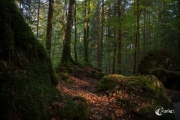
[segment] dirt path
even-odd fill
[[[125,110],[119,108],[114,102],[114,101],[113,97],[108,96],[110,97],[100,95],[95,93],[95,88],[98,82],[98,81],[92,78],[83,78],[83,82],[81,79],[70,76],[71,82],[67,83],[68,82],[61,81],[59,85],[57,86],[59,90],[61,90],[73,96],[82,96],[86,98],[91,111],[92,115],[90,119],[93,120],[101,120],[104,116],[104,118],[108,118],[108,116],[112,118],[112,119],[119,120],[123,120],[123,115],[125,112]]]

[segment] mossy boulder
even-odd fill
[[[0,3],[0,119],[3,120],[46,120],[53,119],[54,115],[51,116],[49,111],[53,111],[52,115],[56,113],[54,112],[50,106],[52,106],[56,103],[62,104],[60,103],[67,102],[66,106],[59,110],[58,118],[66,119],[65,116],[69,120],[75,120],[78,116],[76,111],[87,111],[87,107],[85,101],[77,103],[69,96],[62,93],[57,90],[56,86],[58,82],[53,69],[50,58],[46,51],[40,42],[36,39],[31,30],[31,29],[25,21],[23,17],[14,2],[14,0],[1,0]],[[82,119],[87,119],[87,116],[82,112],[81,112]],[[65,110],[67,115],[63,115]],[[74,112],[75,114],[70,115]]]
[[[63,119],[68,120],[88,120],[90,116],[90,112],[87,104],[86,99],[80,96],[78,96],[72,97],[66,94],[63,95],[63,100],[62,98],[60,103],[59,101],[53,103],[49,108],[48,114],[49,112],[52,119],[53,118],[57,120],[62,120],[60,119],[65,120]]]
[[[135,118],[149,120],[153,119],[154,120],[175,120],[175,115],[173,114],[164,114],[161,116],[157,116],[155,113],[155,109],[157,106],[161,106],[165,109],[172,109],[170,102],[165,91],[164,87],[160,81],[154,76],[150,75],[144,76],[133,76],[127,77],[120,75],[114,74],[110,74],[112,75],[107,75],[102,78],[97,86],[97,92],[101,92],[99,93],[104,94],[114,97],[113,99],[120,109],[124,108],[127,112],[123,115],[126,116],[132,115]]]
[[[164,69],[156,68],[158,69],[153,69],[150,74],[155,75],[163,84],[166,88],[177,90],[180,90],[180,72],[178,71],[172,71]]]

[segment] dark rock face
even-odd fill
[[[26,23],[23,18],[23,17],[14,3],[13,0],[1,0],[0,3],[0,84],[0,113],[1,119],[11,120],[20,119],[27,119],[31,120],[36,119],[38,120],[43,119],[47,119],[46,109],[47,105],[54,97],[57,93],[55,86],[57,83],[57,79],[53,71],[50,59],[42,45],[37,41],[30,28]]]
[[[89,118],[89,111],[88,107],[84,98],[79,97],[75,100],[69,95],[63,93],[56,88],[58,82],[51,64],[50,58],[45,49],[34,36],[28,24],[24,21],[23,17],[16,6],[13,0],[1,0],[0,3],[0,119],[3,120],[48,120],[52,119],[85,120]],[[81,101],[77,104],[76,100]]]

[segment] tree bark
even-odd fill
[[[85,4],[84,15],[84,64],[87,64],[88,62],[88,44],[87,31],[87,23],[88,25],[87,20],[87,0],[85,0]]]
[[[122,63],[121,59],[122,55],[121,57],[121,51],[122,47],[121,49],[122,43],[122,29],[121,25],[122,15],[122,4],[121,6],[122,1],[120,0],[118,0],[118,4],[117,8],[118,6],[118,11],[119,25],[118,33],[117,44],[117,73],[120,74],[121,72],[121,63]]]
[[[75,8],[75,4],[76,0],[70,0],[69,3],[68,13],[66,27],[65,33],[65,37],[63,47],[61,60],[61,64],[65,64],[70,62],[71,63],[75,63],[73,59],[72,60],[71,51],[71,46],[70,48],[71,42],[72,26],[74,15]]]
[[[97,66],[100,70],[102,67],[102,62],[101,53],[102,55],[101,51],[102,53],[101,48],[101,33],[100,20],[100,0],[98,0],[98,4],[97,2],[98,7],[97,10],[98,14],[97,21],[98,27],[97,40]]]
[[[179,31],[178,36],[179,36],[178,45],[178,51],[180,56],[180,23],[178,23],[178,27]],[[180,0],[178,0],[178,18],[180,22]]]
[[[145,46],[146,44],[146,9],[144,12],[144,25],[142,31],[143,29],[143,54],[147,53],[146,52]]]
[[[75,58],[76,63],[78,61],[77,58],[77,46],[76,48],[77,44],[77,23],[76,10],[76,2],[75,5],[75,11],[74,16],[75,14],[74,18],[74,22],[75,30],[75,38],[74,49],[74,53],[75,57],[74,55]]]
[[[49,0],[49,4],[48,19],[47,27],[46,42],[46,47],[47,51],[49,54],[50,56],[51,52],[51,44],[52,30],[52,24],[53,14],[54,4],[54,0]]]
[[[114,36],[113,47],[114,47],[113,51],[113,55],[112,68],[112,73],[115,74],[116,73],[116,69],[115,64],[116,66],[116,62],[117,54],[116,56],[117,50],[117,34],[115,26],[113,26],[114,28],[113,27]],[[116,8],[117,4],[115,4],[113,17],[114,21],[113,19],[114,23],[116,19]]]
[[[135,70],[137,72],[135,72],[137,76],[139,72],[139,19],[140,15],[139,8],[139,0],[137,0],[137,22],[136,20],[137,24],[136,22],[137,26],[136,36],[136,40],[135,45],[136,49],[135,52],[136,50],[135,55],[136,60],[135,65]]]
[[[103,38],[104,34],[104,22],[105,18],[103,17],[105,16],[104,13],[105,15],[104,10],[104,0],[102,0],[102,4],[101,2],[102,5],[101,9],[102,7],[101,16],[101,66],[102,68],[102,63],[103,49],[103,42],[104,36]]]
[[[38,12],[37,25],[36,38],[38,38],[38,37],[39,31],[38,33],[39,29],[39,20],[40,8],[40,0],[38,0]]]

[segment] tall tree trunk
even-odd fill
[[[116,36],[116,32],[114,32],[115,36],[114,34],[114,45],[113,43],[114,48],[113,53],[113,58],[112,69],[112,73],[115,74],[116,72],[115,67],[116,61],[116,57],[117,45],[116,40],[117,40]]]
[[[88,5],[87,18],[87,53],[88,53],[88,52],[89,40],[88,42],[89,38],[89,34],[90,22],[90,0],[88,1]],[[89,62],[89,59],[88,54],[87,55],[87,62]]]
[[[38,16],[37,21],[37,25],[36,38],[38,38],[38,36],[39,32],[38,34],[39,28],[39,19],[40,7],[40,0],[38,0],[38,14],[37,18]]]
[[[118,0],[118,4],[117,8],[118,6],[118,11],[119,25],[118,33],[117,44],[117,73],[120,74],[121,72],[121,56],[122,58],[121,54],[121,51],[122,47],[121,49],[122,43],[122,29],[121,25],[122,13],[122,4],[121,6],[122,1],[120,0]]]
[[[111,66],[112,57],[111,59],[111,52],[113,51],[110,50],[111,44],[110,46],[111,42],[111,34],[112,34],[111,30],[112,30],[110,26],[107,27],[108,37],[108,47],[107,45],[108,49],[108,72],[109,74],[112,73],[111,70],[112,66],[111,68],[112,64]],[[110,19],[110,15],[112,14],[110,14],[111,10],[110,12],[111,5],[109,5],[108,8],[108,13],[106,17],[108,19]]]
[[[104,19],[105,21],[104,14],[105,14],[104,11],[104,0],[102,0],[102,4],[101,2],[102,6],[101,9],[102,7],[101,18],[101,63],[102,63],[103,49],[103,42],[104,36],[103,38],[104,34]],[[101,65],[102,67],[102,64]]]
[[[102,53],[101,48],[101,34],[100,21],[100,0],[98,0],[98,4],[97,2],[98,6],[97,10],[98,14],[97,21],[98,27],[97,40],[97,65],[100,70],[102,67],[102,60],[101,53],[102,55],[101,51]]]
[[[71,46],[70,48],[71,44],[71,39],[72,29],[73,17],[74,19],[75,4],[76,0],[70,0],[69,3],[68,13],[66,27],[65,34],[65,38],[63,46],[61,61],[61,64],[65,64],[70,62],[71,63],[75,63],[73,59],[72,60],[71,51]]]
[[[109,40],[111,37],[111,30],[109,26],[107,27],[108,35],[108,47],[107,45],[108,49],[107,47],[108,51],[108,73],[111,73],[111,56],[110,58],[111,54],[110,46],[111,48],[110,44],[110,40]],[[109,15],[108,16],[109,18]]]
[[[114,49],[113,50],[113,55],[112,68],[112,72],[113,74],[116,73],[115,64],[116,66],[116,59],[117,45],[117,34],[115,26],[113,26],[114,28],[113,27],[114,36],[114,40],[113,45]],[[116,20],[116,8],[117,4],[115,4],[113,18],[114,23]]]
[[[142,31],[143,29],[143,54],[147,53],[146,52],[145,46],[146,44],[146,9],[144,12],[144,25]]]
[[[76,63],[77,61],[77,46],[76,48],[77,44],[77,22],[76,9],[76,2],[75,5],[75,12],[74,16],[75,14],[74,19],[75,33],[75,38],[74,49],[74,53],[75,57],[74,55]]]
[[[166,21],[166,0],[164,0],[163,3],[163,16],[164,30],[164,37],[163,42],[164,40],[163,45],[163,49],[166,50],[167,50],[167,46],[168,48],[167,43],[167,34]],[[178,1],[179,1],[180,0],[178,0]]]
[[[180,23],[178,23],[179,34],[178,32],[179,36],[178,34],[179,38],[178,43],[178,48],[179,50],[178,51],[180,56]],[[180,0],[178,0],[178,18],[180,22]]]
[[[84,64],[87,64],[88,62],[88,44],[87,31],[87,0],[85,0],[85,4],[84,17]]]
[[[47,51],[49,54],[50,56],[51,52],[51,44],[52,30],[52,24],[53,14],[54,0],[49,0],[49,4],[48,19],[47,27],[46,42],[46,47]]]
[[[135,45],[135,50],[133,56],[134,60],[133,69],[133,74],[136,74],[136,36],[137,38],[136,31],[136,25],[134,25],[134,31],[133,42]]]
[[[139,8],[139,0],[137,0],[137,19],[136,23],[137,21],[137,26],[136,39],[136,44],[135,42],[136,50],[136,60],[135,65],[136,65],[135,69],[136,71],[136,75],[138,75],[139,71],[139,19],[140,15]]]

